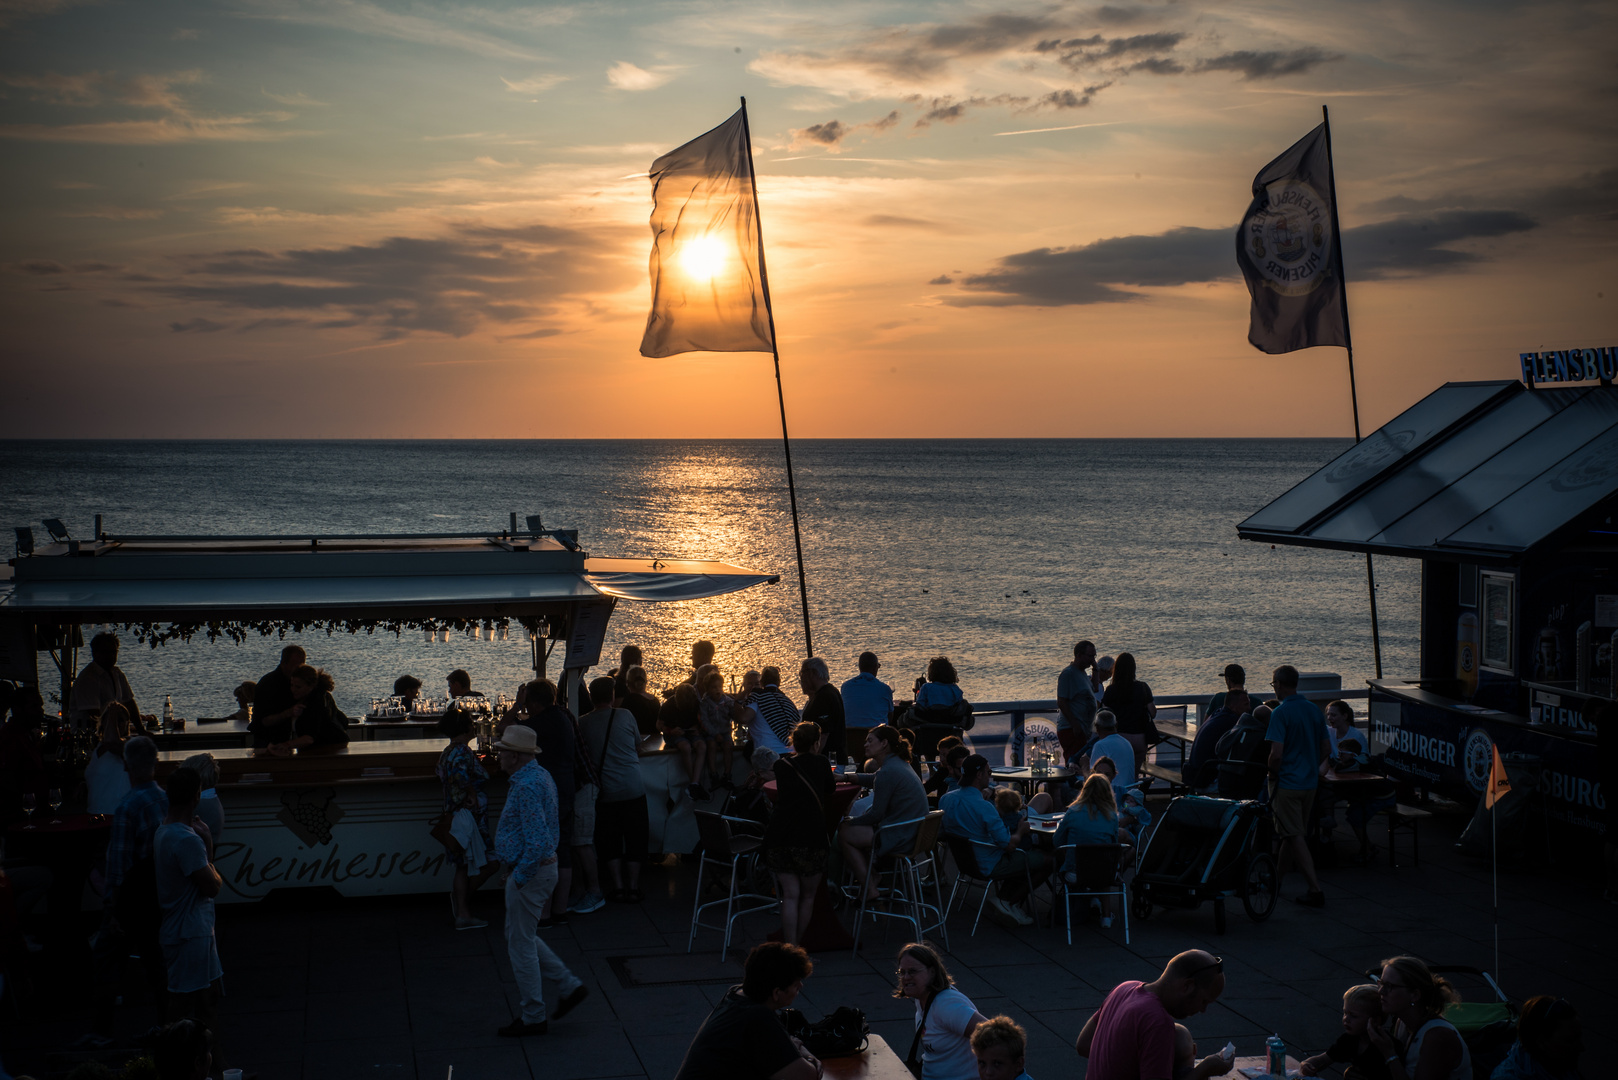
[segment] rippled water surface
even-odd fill
[[[968,697],[980,701],[1054,696],[1055,678],[1079,637],[1093,638],[1103,653],[1134,652],[1143,677],[1160,693],[1210,691],[1231,659],[1258,671],[1288,661],[1305,670],[1337,671],[1353,686],[1374,675],[1363,556],[1239,542],[1234,525],[1346,448],[1346,440],[831,440],[793,444],[815,644],[839,680],[852,674],[860,650],[879,652],[888,681],[905,688],[937,652],[953,657]],[[0,527],[62,517],[76,536],[89,536],[97,511],[111,533],[251,533],[499,530],[512,512],[542,514],[547,527],[576,527],[592,554],[713,558],[783,574],[782,583],[713,600],[676,604],[620,604],[608,632],[608,655],[628,641],[643,645],[655,685],[681,678],[690,640],[710,638],[727,673],[802,658],[803,640],[782,452],[779,442],[175,442],[0,442]],[[512,691],[528,665],[527,643],[340,636],[305,641],[313,661],[334,673],[342,705],[353,712],[408,670],[441,691],[443,674],[462,665],[481,689]],[[229,688],[274,667],[279,642],[126,645],[121,663],[147,710],[171,692],[180,715],[213,715],[230,709]],[[1391,676],[1416,672],[1419,564],[1390,558],[1377,561],[1384,667]]]

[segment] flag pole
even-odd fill
[[[1490,807],[1491,819],[1491,855],[1493,886],[1493,926],[1495,970],[1494,975],[1497,982],[1500,978],[1498,906],[1498,863],[1497,810],[1498,796]],[[1494,752],[1498,758],[1498,748]],[[1493,779],[1491,774],[1491,785]]]
[[[1346,272],[1340,280],[1340,290],[1345,342],[1347,354],[1355,439],[1357,444],[1362,440],[1353,357],[1353,349],[1346,293]],[[1337,245],[1339,270],[1343,268],[1341,241],[1342,233],[1338,222],[1337,203],[1335,188],[1335,162],[1332,153],[1328,108],[1322,105],[1327,154],[1331,167],[1329,173],[1329,201],[1333,239]],[[1380,681],[1383,675],[1374,573],[1371,554],[1368,550],[1365,555],[1369,603],[1372,624],[1373,652],[1376,676]]]
[[[762,230],[762,217],[757,188],[746,102],[743,96],[741,102],[745,146],[758,228],[758,252],[761,283],[769,326],[782,429],[784,451],[794,536],[807,657],[814,657],[798,509],[784,402],[778,347],[769,287]]]

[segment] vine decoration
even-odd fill
[[[171,641],[189,642],[203,634],[210,643],[223,638],[242,645],[252,634],[284,640],[288,636],[323,631],[329,637],[339,633],[372,635],[390,632],[399,638],[406,631],[450,631],[472,635],[476,632],[492,639],[496,632],[508,632],[513,622],[520,624],[532,636],[537,634],[542,619],[532,617],[484,619],[444,617],[425,618],[409,617],[384,618],[225,620],[201,622],[119,622],[112,625],[154,649]]]

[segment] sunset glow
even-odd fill
[[[710,281],[724,272],[727,254],[726,245],[716,237],[702,236],[682,243],[678,257],[682,270],[692,278],[702,281]]]
[[[0,248],[1,359],[16,435],[274,437],[456,436],[468,433],[444,402],[498,402],[475,435],[532,436],[532,411],[552,396],[609,396],[624,434],[648,437],[771,436],[772,371],[756,354],[637,355],[647,315],[651,161],[724,121],[746,95],[787,405],[797,436],[936,436],[992,436],[1344,435],[1352,432],[1342,349],[1264,357],[1246,343],[1247,298],[1234,258],[1234,233],[1257,169],[1331,114],[1362,417],[1373,428],[1445,379],[1514,378],[1521,350],[1618,345],[1618,137],[1611,124],[1613,8],[1565,2],[1513,8],[1434,1],[1299,10],[1276,0],[1125,5],[925,3],[536,5],[252,0],[162,6],[47,1],[0,6],[0,136],[6,155]],[[706,240],[685,243],[677,266],[701,282],[725,276]],[[557,410],[546,436],[601,435],[588,412]]]

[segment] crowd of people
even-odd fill
[[[1223,958],[1199,948],[1175,954],[1151,982],[1132,978],[1116,985],[1078,1031],[1073,1048],[1085,1062],[1087,1080],[1204,1080],[1230,1074],[1237,1065],[1233,1044],[1203,1056],[1185,1021],[1205,1012],[1227,989]],[[1398,956],[1382,961],[1374,982],[1351,987],[1343,994],[1342,1035],[1326,1049],[1302,1059],[1296,1072],[1310,1078],[1340,1067],[1346,1080],[1474,1080],[1473,1062],[1466,1039],[1443,1011],[1459,997],[1449,983],[1415,956]],[[743,983],[732,987],[695,1032],[675,1080],[813,1080],[824,1068],[804,1042],[789,1033],[780,1014],[796,1001],[814,967],[806,952],[787,942],[767,942],[754,947],[745,959]],[[893,998],[908,1002],[913,1034],[904,1062],[919,1080],[1027,1080],[1027,1031],[1010,1016],[985,1017],[949,974],[942,950],[928,942],[911,942],[897,952]],[[1542,995],[1524,1002],[1509,1049],[1489,1073],[1493,1080],[1577,1080],[1584,1043],[1579,1013],[1565,999]]]
[[[694,803],[729,789],[728,804],[759,818],[762,855],[780,901],[781,941],[750,953],[744,978],[697,1033],[679,1076],[810,1076],[818,1065],[774,1016],[793,1001],[812,967],[800,946],[821,884],[839,856],[855,899],[878,900],[887,859],[912,850],[920,822],[936,802],[958,864],[993,883],[987,901],[1005,924],[1029,924],[1028,896],[1053,874],[1072,876],[1074,847],[1119,844],[1125,865],[1151,824],[1139,777],[1157,735],[1153,695],[1129,652],[1106,658],[1082,640],[1058,680],[1058,738],[1073,777],[1046,783],[1026,804],[958,734],[970,706],[948,657],[933,658],[907,706],[879,676],[879,658],[862,653],[856,675],[837,685],[822,658],[803,661],[792,696],[775,666],[746,671],[730,693],[709,642],[696,642],[687,679],[653,696],[640,649],[626,646],[613,671],[586,684],[573,704],[549,679],[524,682],[495,734],[493,761],[477,754],[473,713],[455,702],[480,695],[462,669],[447,676],[448,702],[437,730],[448,741],[437,762],[456,929],[487,927],[472,907],[477,890],[498,874],[503,887],[505,940],[518,991],[518,1012],[498,1035],[536,1036],[588,998],[587,986],[546,943],[540,931],[614,903],[640,903],[649,815],[639,759],[655,739],[681,759]],[[208,1032],[209,1076],[225,1063],[217,1008],[222,985],[212,906],[222,884],[212,856],[226,825],[215,760],[200,753],[156,783],[157,747],[117,661],[117,638],[98,634],[68,714],[100,735],[85,769],[86,806],[113,819],[105,858],[91,878],[104,899],[97,963],[138,957],[161,1016],[175,1032]],[[1326,901],[1306,843],[1321,779],[1330,769],[1364,767],[1366,749],[1347,702],[1332,701],[1323,712],[1299,693],[1296,669],[1277,667],[1264,704],[1247,690],[1245,670],[1230,664],[1189,749],[1182,782],[1193,791],[1269,799],[1284,868],[1294,866],[1308,884],[1298,903],[1320,908]],[[1466,1043],[1441,1016],[1449,988],[1415,958],[1387,960],[1378,981],[1346,992],[1343,1039],[1302,1063],[1305,1076],[1345,1062],[1368,1080],[1456,1080],[1471,1075]],[[1204,1009],[1224,988],[1221,960],[1196,950],[1176,956],[1155,981],[1120,984],[1077,1036],[1092,1077],[1205,1078],[1230,1071],[1227,1055],[1198,1056],[1182,1020]],[[983,1017],[950,978],[939,950],[918,941],[900,951],[896,995],[914,1002],[913,1070],[927,1078],[1024,1076],[1025,1033],[1010,1017]],[[348,741],[329,677],[290,644],[274,670],[235,691],[259,752],[275,757]],[[1522,1037],[1496,1075],[1511,1080],[1569,1075],[1578,1055],[1578,1019],[1566,1001],[1536,998],[1523,1013]],[[44,774],[29,736],[44,714],[37,691],[3,684],[9,718],[0,732],[0,782],[8,793],[36,790]],[[508,778],[505,806],[491,831],[487,789],[495,767]],[[1048,846],[1032,838],[1029,813],[1061,815]],[[8,868],[13,896],[40,895],[24,867]],[[840,780],[863,789],[844,815],[834,804]],[[112,995],[97,999],[93,1031],[110,1029]],[[394,691],[413,700],[422,683],[402,675]],[[1094,911],[1105,929],[1117,913],[1101,898]],[[1348,815],[1364,843],[1365,805]],[[924,765],[917,745],[930,741],[932,761]],[[745,747],[746,779],[733,769]]]

